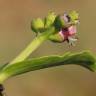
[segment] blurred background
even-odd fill
[[[42,44],[29,58],[34,57],[38,57],[47,55],[58,54],[62,55],[66,52],[79,52],[83,50],[88,50],[92,51],[93,54],[96,54],[96,37],[95,39],[96,33],[95,34],[96,28],[96,1],[94,0],[0,0],[0,64],[5,63],[10,61],[18,55],[32,40],[35,36],[35,34],[31,31],[30,27],[30,23],[33,18],[42,17],[46,16],[49,10],[55,11],[58,15],[59,13],[61,14],[66,11],[75,10],[79,12],[80,16],[80,20],[81,24],[78,27],[78,35],[79,39],[75,47],[69,47],[67,43],[57,44],[48,41]],[[67,66],[63,66],[46,69],[41,70],[27,73],[26,74],[15,77],[8,80],[4,83],[5,87],[5,91],[8,96],[96,96],[96,73],[91,72],[86,69],[79,66],[73,65],[69,65]]]

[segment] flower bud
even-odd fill
[[[43,30],[44,28],[44,21],[42,19],[38,18],[37,19],[33,19],[31,23],[31,29],[35,32],[37,33]]]
[[[50,40],[53,42],[57,42],[60,43],[64,41],[64,37],[65,36],[61,35],[60,31],[59,33],[56,33],[50,36],[49,39]]]
[[[68,14],[71,19],[71,23],[74,24],[78,24],[79,22],[79,15],[76,11],[72,11]]]
[[[52,23],[53,24],[56,17],[55,13],[53,12],[49,12],[48,16],[45,18],[45,28],[51,27]]]

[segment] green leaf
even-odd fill
[[[92,71],[95,71],[96,67],[96,61],[94,57],[88,52],[81,52],[83,53],[79,53],[71,54],[73,53],[68,53],[62,56],[57,56],[59,55],[55,56],[47,56],[38,58],[34,58],[29,60],[27,60],[17,63],[5,66],[5,68],[3,68],[2,73],[6,74],[7,77],[9,77],[25,73],[31,71],[42,69],[51,67],[56,66],[71,64],[75,64],[80,65],[86,68],[87,68]]]

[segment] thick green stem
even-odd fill
[[[51,28],[49,29],[45,32],[35,38],[23,51],[14,59],[9,63],[11,64],[15,64],[13,63],[19,62],[24,60],[35,50],[46,40],[47,40],[50,35],[54,32],[54,28]]]
[[[14,59],[7,65],[9,65],[19,62],[23,61],[24,60],[35,50],[45,41],[47,40],[52,33],[54,33],[54,29],[55,31],[54,27],[51,28],[42,33],[33,40],[21,53]],[[0,84],[1,84],[8,78],[8,74],[6,74],[1,71],[0,74]]]

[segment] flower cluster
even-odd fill
[[[39,18],[32,20],[31,27],[34,32],[38,35],[39,34],[43,34],[41,33],[46,32],[47,29],[53,27],[55,28],[55,32],[53,33],[49,36],[49,40],[53,41],[54,42],[61,42],[59,43],[66,41],[71,45],[74,45],[74,42],[77,41],[77,37],[76,36],[77,32],[76,27],[79,22],[79,15],[76,11],[72,11],[68,13],[64,13],[63,15],[57,15],[53,12],[51,12],[43,19]]]

